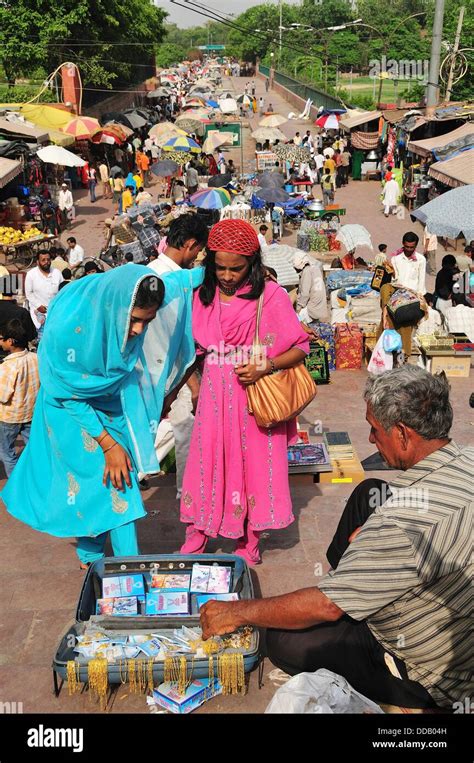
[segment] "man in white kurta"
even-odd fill
[[[384,213],[387,218],[391,210],[393,214],[396,214],[400,192],[399,186],[396,180],[392,178],[386,182],[383,191],[383,199]]]
[[[40,253],[37,258],[37,266],[28,272],[25,279],[25,293],[31,317],[37,330],[41,329],[45,321],[48,307],[50,302],[58,292],[59,284],[64,280],[61,271],[55,268],[51,268],[51,257],[49,253]]]

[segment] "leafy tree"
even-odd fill
[[[110,87],[113,81],[133,81],[143,75],[144,70],[137,67],[137,57],[142,65],[151,61],[155,43],[160,41],[164,35],[163,22],[166,14],[150,0],[55,0],[0,0],[0,62],[10,83],[41,65],[49,72],[65,61],[72,61],[78,64],[85,82],[101,86]]]
[[[173,64],[178,64],[183,58],[184,52],[182,48],[175,44],[167,43],[163,43],[158,47],[155,57],[156,65],[161,68],[166,68]]]

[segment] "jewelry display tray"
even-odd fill
[[[193,564],[217,565],[230,567],[232,571],[230,592],[237,592],[242,600],[254,599],[254,588],[248,565],[240,556],[227,554],[218,555],[212,554],[176,555],[171,554],[128,557],[107,557],[94,562],[88,569],[79,598],[76,614],[76,622],[69,628],[60,641],[52,664],[54,677],[55,693],[59,695],[57,677],[67,680],[67,661],[79,660],[78,681],[86,683],[88,678],[87,660],[74,652],[75,636],[83,634],[86,623],[93,617],[94,626],[122,634],[159,633],[172,635],[173,629],[186,625],[192,628],[200,625],[197,610],[186,616],[174,615],[146,616],[121,616],[95,615],[97,599],[102,596],[102,578],[107,575],[143,574],[148,588],[151,571],[162,573],[191,573]],[[243,651],[245,673],[255,669],[259,660],[259,632],[255,628],[250,648]],[[188,665],[193,664],[193,678],[207,678],[209,674],[209,658],[197,659],[187,655]],[[110,684],[120,684],[122,680],[120,662],[108,663],[108,679]],[[155,686],[164,680],[164,661],[154,661],[153,675]],[[227,651],[242,651],[240,648]],[[144,654],[142,659],[149,659]]]

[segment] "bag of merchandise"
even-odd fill
[[[264,712],[267,714],[383,714],[381,707],[357,691],[341,676],[326,669],[320,669],[312,673],[301,673],[293,677],[278,689]]]
[[[314,321],[307,325],[317,334],[319,343],[324,347],[327,352],[328,358],[328,363],[329,371],[333,371],[336,370],[336,363],[335,340],[333,328],[331,324],[327,323],[321,323]]]
[[[392,329],[387,329],[383,331],[381,337],[384,351],[388,353],[399,352],[402,350],[402,342],[400,334],[396,331]]]
[[[336,324],[335,331],[336,363],[336,369],[353,370],[360,369],[362,365],[363,347],[363,335],[357,323],[346,323],[344,324]]]
[[[421,307],[420,300],[417,294],[410,289],[402,288],[398,288],[391,296],[387,304],[387,309],[392,319],[395,326],[399,327],[417,324],[425,314]]]
[[[373,350],[367,369],[370,374],[377,375],[393,369],[393,357],[392,353],[385,350],[384,347],[384,337],[385,331],[379,338]]]

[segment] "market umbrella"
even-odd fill
[[[177,135],[184,134],[186,133],[175,124],[167,121],[158,123],[152,126],[148,132],[149,137],[159,138],[163,135],[167,133],[173,133]]]
[[[336,239],[342,243],[349,252],[359,246],[365,246],[372,250],[373,248],[370,232],[363,226],[359,224],[347,224],[340,227],[340,228],[336,235]]]
[[[211,132],[206,139],[203,144],[202,149],[205,154],[210,154],[219,147],[226,144],[233,144],[233,133],[215,132]]]
[[[283,203],[289,200],[289,194],[277,187],[266,187],[268,188],[263,188],[256,192],[255,194],[258,198],[267,202],[268,203]]]
[[[270,114],[261,119],[258,126],[265,127],[278,127],[287,122],[288,119],[278,114]]]
[[[134,130],[141,128],[147,124],[147,119],[145,119],[140,115],[133,111],[131,112],[124,112],[123,118],[127,120],[128,125]]]
[[[319,117],[315,122],[315,124],[322,128],[327,129],[339,130],[339,116],[335,114],[326,114]]]
[[[92,143],[106,143],[111,145],[115,144],[119,145],[125,142],[132,133],[133,131],[123,125],[115,123],[111,123],[105,125],[94,133],[91,137]]]
[[[168,89],[162,88],[158,88],[158,89],[151,91],[147,93],[147,97],[148,99],[155,98],[166,97],[170,95],[170,91]]]
[[[151,166],[151,172],[159,177],[169,177],[174,174],[178,171],[179,167],[178,163],[173,161],[167,160],[163,160],[155,163]]]
[[[204,122],[199,118],[190,116],[188,117],[183,115],[181,119],[177,120],[177,124],[178,124],[180,128],[186,131],[186,133],[196,133],[203,134],[204,130]]]
[[[193,154],[188,152],[180,151],[167,151],[166,155],[166,159],[172,161],[176,162],[178,165],[183,166],[189,162],[193,158]]]
[[[190,198],[191,203],[195,206],[204,209],[220,209],[227,206],[231,203],[231,195],[225,188],[208,188],[193,194]]]
[[[185,105],[184,104],[183,110],[195,107],[195,106],[199,107],[204,106],[205,102],[205,98],[196,98],[198,97],[194,98],[187,99]]]
[[[255,131],[251,133],[252,138],[258,142],[264,142],[268,140],[274,142],[277,140],[282,141],[286,141],[288,137],[277,128],[259,127]]]
[[[265,172],[256,176],[257,185],[261,188],[282,188],[284,184],[283,176],[276,172]]]
[[[60,146],[50,145],[37,150],[37,155],[43,162],[61,166],[74,167],[83,167],[86,163],[84,160],[75,154]]]
[[[114,165],[110,170],[110,176],[113,177],[114,177],[119,174],[123,174],[123,169],[117,165]]]
[[[213,176],[209,178],[208,186],[215,188],[224,187],[229,184],[232,180],[232,175],[229,173],[225,173],[223,174],[218,174]]]
[[[238,104],[242,104],[250,105],[252,99],[246,94],[241,94],[236,99]]]
[[[192,92],[193,100],[197,98],[201,100],[202,100],[204,104],[206,100],[211,95],[212,91],[210,90],[198,90],[200,91],[196,91]]]
[[[327,147],[329,148],[325,148],[323,152],[324,157],[328,158],[332,158],[334,156],[335,152],[331,147]]]
[[[238,112],[239,108],[237,103],[234,98],[226,98],[219,101],[219,107],[221,111],[225,114]]]
[[[218,108],[219,108],[219,103],[216,101],[211,99],[206,101],[206,105],[211,107],[215,109]]]
[[[178,136],[171,139],[164,144],[163,149],[165,151],[171,151],[193,153],[201,153],[202,149],[196,142],[189,137],[185,136]]]
[[[94,132],[101,128],[101,126],[98,120],[87,116],[82,116],[73,119],[61,129],[66,133],[72,136],[77,140],[88,140]]]
[[[419,220],[427,226],[432,234],[450,238],[457,238],[461,233],[468,242],[474,239],[474,218],[473,214],[474,204],[474,185],[471,184],[449,190],[410,213],[411,217]]]

